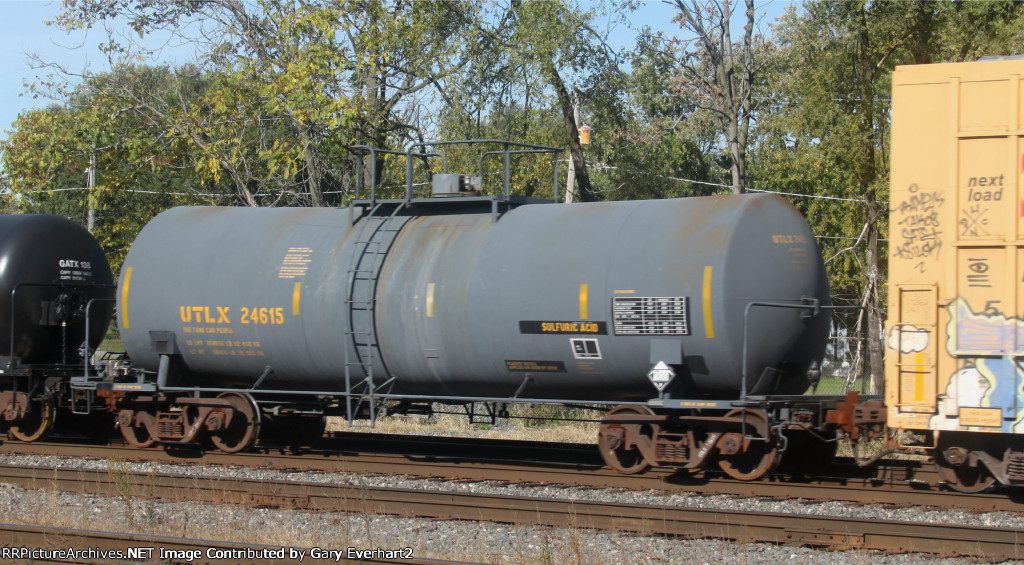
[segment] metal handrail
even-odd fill
[[[370,202],[372,206],[376,201],[375,190],[378,184],[376,163],[378,154],[393,155],[407,155],[405,151],[382,150],[366,145],[355,145],[349,147],[350,150],[359,151],[365,151],[369,153],[373,164],[371,172]],[[357,160],[356,174],[357,178],[356,191],[356,199],[361,199],[363,185],[362,160]],[[447,158],[444,155],[436,153],[422,153],[415,156],[423,158],[441,157],[444,171],[447,172],[448,168]]]
[[[90,332],[90,312],[94,303],[99,302],[112,302],[116,303],[116,298],[93,298],[87,302],[85,310],[85,338],[86,350],[83,356],[83,379],[87,380],[89,376],[90,357],[92,356],[92,352],[90,350],[89,338]]]
[[[406,149],[406,200],[411,201],[413,197],[412,191],[413,181],[413,157],[420,154],[414,154],[412,149],[450,145],[495,144],[503,145],[504,149],[496,153],[504,155],[503,185],[502,193],[506,198],[510,196],[511,172],[511,156],[513,147],[517,147],[532,150],[537,153],[556,153],[552,161],[555,171],[553,182],[553,186],[557,201],[558,184],[557,169],[557,154],[561,152],[561,148],[493,139],[435,141],[412,144]],[[447,172],[447,164],[444,171]]]
[[[511,150],[507,150],[501,151],[494,151],[484,152],[481,156],[478,163],[478,176],[483,180],[483,163],[486,156],[506,154],[505,163],[505,186],[503,186],[503,194],[506,198],[510,196],[509,176],[507,173],[510,165],[509,156],[521,154],[544,154],[553,152],[547,149],[519,150]],[[553,200],[557,204],[559,191],[558,182],[558,160],[556,154],[552,159],[554,172],[553,189]]]

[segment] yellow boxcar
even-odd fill
[[[893,74],[890,224],[889,307],[886,334],[886,403],[889,428],[915,432],[896,435],[904,442],[930,448],[943,475],[954,488],[969,491],[984,489],[997,480],[1007,485],[1024,481],[1024,384],[1021,361],[1024,351],[1024,76],[1024,59],[1011,58],[967,63],[901,66]]]

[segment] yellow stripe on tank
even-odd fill
[[[299,316],[300,314],[301,290],[302,286],[302,282],[296,282],[293,289],[292,306],[292,312],[293,316]]]
[[[119,315],[125,329],[130,328],[128,312],[128,296],[133,269],[132,267],[128,267],[125,272],[124,280],[122,288],[121,305]]]
[[[588,302],[589,284],[581,284],[579,292],[579,304],[580,320],[588,320]]]
[[[705,266],[703,280],[703,288],[702,292],[704,321],[706,337],[712,340],[715,336],[712,312],[711,292],[713,266]]]

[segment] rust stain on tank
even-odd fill
[[[735,217],[739,214],[738,210],[742,205],[735,196],[730,195],[678,201],[685,211],[685,215],[680,218],[680,222],[673,234],[677,241],[692,244],[696,242],[705,247],[717,247],[729,241],[735,229]]]

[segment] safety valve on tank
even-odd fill
[[[477,196],[481,194],[482,179],[478,176],[472,177],[450,173],[439,173],[432,175],[431,179],[433,196],[437,197],[458,196]]]

